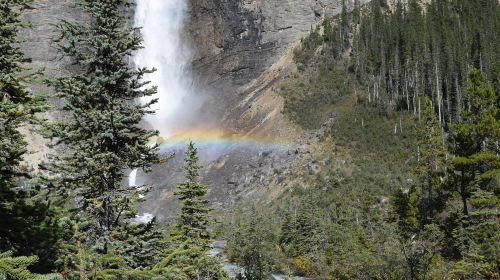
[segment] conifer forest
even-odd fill
[[[0,0],[0,280],[316,280],[377,280],[500,279],[500,1],[493,0]]]

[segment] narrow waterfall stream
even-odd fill
[[[144,48],[138,51],[134,57],[134,62],[137,67],[153,68],[157,70],[145,78],[150,81],[150,85],[158,87],[158,93],[154,96],[145,98],[141,101],[148,101],[153,98],[157,98],[158,102],[151,107],[157,112],[145,119],[151,127],[159,131],[162,136],[167,137],[184,128],[188,120],[188,113],[192,115],[193,107],[196,103],[192,84],[192,79],[188,69],[192,57],[189,45],[185,41],[184,27],[187,16],[187,0],[137,0],[134,22],[136,26],[141,27]]]

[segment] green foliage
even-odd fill
[[[436,274],[436,259],[439,259],[439,252],[442,238],[442,233],[437,225],[427,225],[422,231],[409,237],[405,237],[401,242],[401,246],[407,267],[407,279],[430,279],[432,274]]]
[[[16,255],[38,255],[42,260],[32,267],[37,271],[44,272],[50,271],[57,252],[56,241],[58,235],[57,220],[54,208],[44,195],[46,190],[33,187],[30,181],[30,171],[22,162],[25,155],[29,153],[24,136],[20,131],[21,127],[33,126],[42,122],[34,115],[47,109],[44,100],[30,93],[26,88],[26,84],[32,81],[38,74],[24,67],[30,62],[24,55],[19,47],[21,43],[17,37],[17,32],[22,28],[28,27],[27,23],[20,20],[20,16],[23,11],[32,2],[25,0],[2,0],[0,4],[0,147],[0,251],[11,251]]]
[[[170,240],[171,246],[164,258],[154,267],[153,272],[159,275],[172,275],[166,279],[192,280],[198,279],[217,280],[228,279],[223,271],[219,262],[216,258],[209,256],[207,249],[196,245],[193,240],[188,239],[180,244]]]
[[[280,244],[283,248],[283,251],[289,256],[299,258],[313,254],[322,248],[323,242],[326,237],[322,233],[324,229],[322,228],[320,212],[318,208],[314,206],[315,204],[311,197],[305,197],[293,210],[289,209],[285,215],[281,228]]]
[[[38,260],[37,257],[12,257],[10,252],[0,254],[0,279],[14,279],[27,280],[33,277],[31,273],[27,268],[30,265],[34,263]]]
[[[186,174],[184,182],[178,185],[178,189],[175,193],[179,198],[181,205],[181,212],[177,217],[177,223],[168,231],[164,242],[165,248],[160,262],[156,264],[153,270],[160,274],[172,274],[176,276],[173,279],[185,280],[206,279],[216,280],[219,279],[227,279],[218,260],[208,254],[211,239],[211,235],[208,229],[210,222],[208,202],[205,198],[209,188],[198,181],[200,167],[198,163],[199,159],[193,142],[190,142],[187,146],[184,169]]]
[[[436,214],[444,208],[445,201],[441,181],[446,175],[446,152],[444,141],[444,137],[437,118],[433,111],[431,103],[429,98],[424,97],[421,112],[421,118],[416,127],[416,134],[418,147],[417,154],[417,164],[415,167],[419,187],[413,186],[407,189],[399,190],[395,193],[393,203],[394,209],[399,217],[399,227],[406,238],[417,233],[422,229],[424,225],[428,224],[434,219]]]
[[[417,114],[422,97],[426,95],[431,99],[440,122],[449,124],[459,119],[458,112],[464,103],[463,97],[467,82],[468,65],[476,65],[492,79],[497,92],[500,88],[498,82],[500,46],[499,32],[500,16],[500,4],[496,0],[475,1],[459,0],[429,1],[425,4],[418,0],[411,0],[406,3],[398,0],[392,9],[383,6],[380,1],[371,1],[359,26],[359,32],[355,31],[353,57],[351,62],[360,82],[371,89],[377,101],[389,108],[404,108]]]
[[[289,119],[306,129],[315,129],[321,127],[326,118],[331,114],[332,109],[338,101],[350,91],[346,72],[339,66],[329,67],[322,62],[318,62],[318,67],[309,67],[310,72],[299,72],[288,77],[282,84],[280,88],[280,94],[285,98],[284,113]]]
[[[141,226],[132,224],[136,213],[135,204],[149,188],[124,185],[126,170],[141,168],[146,172],[150,170],[152,165],[158,163],[157,147],[148,145],[148,140],[159,132],[143,129],[139,125],[145,115],[153,113],[149,108],[156,100],[143,104],[135,102],[137,98],[154,95],[157,87],[146,87],[148,82],[143,81],[144,76],[153,71],[148,69],[135,69],[130,66],[129,59],[133,52],[141,48],[141,38],[136,28],[127,27],[128,18],[125,13],[131,3],[126,0],[82,0],[77,4],[91,19],[89,25],[64,21],[57,25],[60,35],[57,47],[61,54],[70,58],[79,69],[74,75],[57,78],[49,82],[62,102],[61,110],[65,117],[44,126],[43,132],[46,137],[64,146],[64,151],[51,156],[50,161],[40,166],[49,174],[43,178],[69,210],[70,221],[66,224],[70,233],[65,240],[65,252],[67,260],[61,260],[60,264],[64,270],[75,271],[82,275],[99,275],[111,269],[117,273],[129,269],[152,266],[155,259],[155,246],[146,239],[154,238],[146,231],[154,231],[156,226],[150,225]]]
[[[353,186],[363,187],[365,192],[381,195],[387,195],[392,194],[403,187],[411,186],[415,178],[413,170],[417,161],[416,155],[418,150],[417,137],[415,127],[415,122],[409,114],[402,112],[392,115],[387,115],[384,109],[360,103],[354,107],[353,111],[339,118],[332,127],[331,136],[340,151],[347,149],[352,158],[352,176],[348,177],[349,183]]]
[[[339,50],[340,43],[337,43],[340,31],[334,24],[337,20],[328,20],[323,23],[323,35],[320,35],[319,27],[313,31],[309,37],[303,39],[301,46],[294,51],[294,59],[297,64],[299,71],[289,76],[280,84],[279,93],[285,98],[284,110],[284,114],[294,122],[307,129],[314,129],[319,128],[330,114],[336,102],[352,91],[353,85],[347,71],[345,66],[336,62],[337,60],[346,61],[340,57],[342,50]],[[349,44],[346,40],[345,45]]]
[[[460,194],[464,216],[460,219],[456,229],[463,229],[460,233],[461,241],[457,246],[463,259],[454,266],[455,272],[462,277],[469,277],[478,276],[492,278],[498,277],[500,251],[498,250],[500,243],[500,226],[498,222],[500,202],[500,192],[499,185],[494,182],[500,171],[500,160],[498,156],[498,143],[500,139],[500,116],[497,104],[497,97],[492,87],[483,74],[478,69],[470,68],[467,91],[464,97],[466,106],[461,112],[461,121],[452,127],[453,150],[456,155],[451,162],[454,168],[450,184],[450,189]]]
[[[293,169],[285,182],[302,183],[261,209],[237,214],[224,225],[230,259],[246,269],[240,279],[267,279],[273,271],[325,279],[498,279],[500,263],[500,228],[499,224],[500,188],[500,117],[498,92],[500,88],[500,4],[497,0],[467,1],[463,0],[399,1],[390,6],[384,1],[375,0],[363,7],[355,0],[353,12],[348,12],[345,0],[339,16],[326,20],[311,33],[294,52],[297,72],[289,75],[278,87],[284,99],[284,115],[305,129],[319,128],[326,118],[336,116],[337,120],[308,157],[327,157],[318,174],[309,174]],[[78,5],[92,19],[87,25],[63,21],[57,25],[61,35],[57,45],[60,52],[71,59],[79,70],[71,76],[54,79],[50,83],[63,103],[60,109],[67,117],[43,126],[44,135],[65,148],[41,167],[48,172],[34,188],[21,162],[27,149],[19,127],[40,122],[33,115],[45,109],[44,103],[26,90],[23,63],[27,62],[19,48],[15,33],[26,24],[17,19],[29,0],[0,0],[0,217],[0,251],[10,251],[0,254],[0,279],[170,279],[174,280],[227,279],[217,259],[208,254],[211,237],[207,187],[199,181],[199,159],[193,142],[188,145],[185,161],[186,179],[175,192],[183,206],[175,224],[164,235],[153,220],[146,224],[133,223],[136,203],[147,188],[123,185],[126,170],[138,168],[148,171],[158,162],[157,147],[148,145],[148,140],[158,132],[141,129],[138,125],[156,99],[146,104],[135,103],[136,98],[153,95],[157,90],[142,79],[153,70],[131,68],[127,59],[142,45],[138,29],[127,27],[126,11],[132,4],[126,0],[81,0]],[[61,270],[61,275],[39,275],[32,272],[50,272],[55,266]],[[55,208],[46,190],[58,195]]]
[[[178,189],[175,193],[178,197],[182,205],[181,212],[176,219],[182,242],[188,239],[195,241],[197,245],[204,247],[208,245],[207,243],[210,238],[210,235],[207,229],[209,222],[209,218],[208,214],[210,210],[208,207],[208,202],[205,198],[209,188],[198,181],[199,171],[201,167],[198,164],[199,159],[193,142],[190,142],[187,148],[184,168],[186,175],[184,183],[179,184]]]
[[[147,223],[135,223],[127,224],[113,232],[113,238],[117,241],[115,246],[118,255],[123,256],[128,267],[135,269],[150,269],[159,262],[160,258],[158,254],[164,234],[163,230],[160,230],[160,226],[154,219]]]
[[[421,192],[414,187],[410,188],[412,189],[406,190],[399,190],[395,193],[393,201],[393,206],[395,211],[398,215],[399,227],[404,233],[413,234],[421,229],[422,221],[420,212],[419,203]]]
[[[398,1],[389,7],[385,1],[372,1],[364,7],[325,21],[306,38],[294,53],[298,71],[289,75],[278,87],[285,101],[284,113],[292,121],[304,128],[318,128],[327,117],[334,115],[338,118],[325,138],[314,149],[321,155],[308,155],[316,162],[326,157],[333,160],[334,164],[326,165],[317,176],[294,170],[283,183],[299,181],[303,187],[293,187],[270,206],[264,219],[272,231],[258,244],[278,245],[278,249],[269,249],[275,270],[286,272],[291,268],[298,274],[329,279],[498,279],[499,239],[498,207],[500,199],[498,105],[498,80],[500,4],[495,0],[476,1],[454,0],[421,2],[417,0]],[[249,218],[239,217],[242,221],[231,223],[228,230],[232,236],[244,236],[250,232],[244,221]],[[248,245],[232,237],[228,246],[242,256],[238,249]],[[352,43],[342,39],[347,32],[351,32]],[[260,258],[248,258],[252,265],[258,265]],[[467,69],[468,65],[473,65],[483,70]],[[236,262],[243,264],[246,259],[240,258]]]
[[[359,103],[353,108],[336,107],[344,112],[333,125],[331,130],[317,146],[318,154],[311,155],[316,162],[330,156],[332,162],[323,167],[321,173],[315,175],[292,172],[284,182],[298,180],[307,187],[287,192],[278,200],[256,213],[249,211],[226,219],[235,221],[224,226],[229,233],[228,253],[240,265],[254,267],[259,264],[257,256],[267,258],[272,270],[322,279],[406,279],[410,272],[403,253],[397,223],[393,222],[388,208],[392,192],[411,185],[406,179],[412,178],[413,169],[416,165],[417,143],[413,119],[406,112],[387,116],[383,110]],[[247,256],[244,252],[263,252]],[[397,122],[398,128],[394,135],[394,126]],[[249,246],[260,249],[246,250]],[[253,244],[246,240],[257,240]],[[264,231],[258,235],[261,226]],[[252,231],[255,237],[248,237]]]
[[[317,49],[322,43],[323,41],[318,29],[314,29],[306,38],[302,39],[301,47],[294,50],[294,60],[298,63],[304,65],[308,65],[315,56]]]
[[[243,275],[240,275],[241,279],[255,280],[268,278],[273,270],[275,263],[273,256],[275,249],[273,244],[276,238],[275,234],[271,228],[270,220],[266,216],[252,208],[245,216],[235,222],[226,226],[234,229],[228,239],[228,246],[227,251],[231,260],[241,265],[244,270]]]
[[[418,163],[415,171],[419,177],[421,188],[421,196],[419,205],[421,213],[421,220],[422,224],[429,223],[434,217],[435,211],[439,211],[444,207],[443,196],[443,191],[441,187],[441,179],[445,178],[447,164],[446,159],[447,153],[445,143],[444,132],[440,126],[437,116],[434,114],[431,102],[428,97],[424,97],[421,112],[421,118],[417,125],[418,145]]]
[[[31,266],[38,261],[38,257],[28,257],[24,256],[18,257],[13,257],[11,252],[4,253],[0,253],[0,280],[63,280],[59,275],[42,275],[32,274],[28,269],[29,266]]]
[[[500,161],[498,157],[499,150],[498,143],[500,139],[500,122],[498,122],[500,116],[497,104],[497,97],[490,84],[486,80],[484,76],[479,70],[472,68],[469,73],[468,86],[464,99],[466,106],[461,112],[461,121],[452,127],[454,147],[454,153],[458,156],[451,161],[455,170],[456,185],[456,189],[461,195],[463,202],[463,210],[466,215],[469,215],[468,204],[468,200],[472,195],[484,198],[490,195],[493,200],[490,206],[494,208],[499,206],[494,198],[498,196],[498,186],[491,186],[490,183],[500,172]],[[482,199],[477,199],[475,204],[480,207],[489,205]]]

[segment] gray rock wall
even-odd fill
[[[82,20],[82,15],[75,7],[75,0],[34,0],[22,14],[22,19],[32,25],[19,31],[19,38],[22,42],[21,47],[26,57],[33,61],[26,67],[32,69],[28,71],[43,70],[43,76],[29,84],[28,88],[31,93],[36,95],[49,93],[50,91],[43,82],[43,80],[59,76],[68,74],[74,70],[69,60],[60,56],[54,46],[54,42],[57,38],[57,34],[55,25],[62,19],[69,20]],[[54,152],[47,147],[46,142],[41,136],[31,131],[30,127],[21,130],[26,136],[29,146],[30,153],[25,154],[25,164],[35,170],[38,168],[38,164],[41,160],[45,159],[48,154]],[[48,113],[44,114],[44,117],[52,119],[59,115],[52,110]],[[55,106],[60,102],[56,99],[51,99],[50,103]]]
[[[71,71],[69,61],[63,58],[59,55],[54,47],[54,42],[57,38],[56,24],[61,20],[82,20],[82,15],[75,6],[75,0],[35,0],[30,6],[31,8],[23,11],[23,20],[30,22],[32,26],[21,31],[19,35],[23,41],[22,48],[26,56],[32,60],[31,68],[36,69],[45,69],[44,73],[46,78],[62,75]],[[33,90],[40,90],[38,87]]]
[[[199,74],[201,83],[212,85],[219,96],[225,100],[238,99],[231,94],[235,88],[259,76],[263,71],[269,67],[286,51],[310,31],[312,26],[319,22],[323,17],[340,13],[342,0],[191,0],[190,22],[186,32],[191,38],[196,54],[194,64],[195,71]],[[352,6],[355,0],[346,0],[347,6]],[[368,2],[361,0],[362,3]]]
[[[288,49],[310,31],[311,27],[326,15],[331,15],[340,12],[341,0],[190,0],[190,15],[185,37],[190,41],[195,52],[193,66],[202,87],[211,86],[214,97],[213,103],[228,105],[236,104],[242,98],[234,95],[235,89],[257,77],[270,66]],[[32,67],[38,69],[43,68],[47,78],[64,74],[71,70],[67,60],[61,58],[53,47],[53,41],[56,35],[54,24],[61,19],[72,20],[82,20],[82,16],[75,6],[76,0],[34,0],[31,9],[24,12],[24,18],[33,23],[33,27],[25,30],[20,35],[25,41],[23,48],[27,56],[33,60]],[[46,91],[43,87],[34,84],[33,91]],[[346,0],[348,5],[352,5],[354,0]]]

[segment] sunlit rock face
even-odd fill
[[[242,85],[257,77],[274,63],[291,47],[311,30],[311,27],[318,23],[322,18],[336,14],[341,11],[341,0],[198,0],[190,2],[190,21],[187,27],[187,34],[192,37],[193,45],[196,49],[194,61],[195,70],[206,84],[213,86],[221,99],[231,102],[238,102],[239,97],[234,95],[234,88]],[[351,8],[355,0],[346,0],[346,5]],[[361,5],[368,0],[360,0]]]

